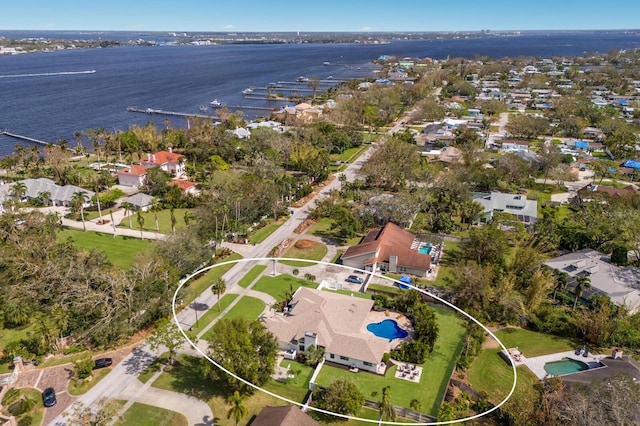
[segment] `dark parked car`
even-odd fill
[[[50,387],[44,390],[42,394],[43,402],[44,406],[46,407],[50,407],[55,406],[57,402],[54,388]]]
[[[355,275],[349,275],[346,280],[347,282],[352,283],[360,284],[363,283],[363,279]]]
[[[95,362],[94,369],[98,369],[108,367],[112,365],[112,358],[98,358],[100,359],[96,359]]]

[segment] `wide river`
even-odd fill
[[[396,41],[386,44],[293,44],[133,47],[67,50],[0,57],[0,129],[50,142],[66,139],[71,146],[75,146],[74,133],[92,128],[125,129],[132,124],[144,124],[150,120],[160,124],[165,117],[128,112],[127,107],[151,108],[190,113],[200,113],[200,107],[215,99],[226,104],[260,107],[276,107],[283,104],[243,98],[242,90],[251,86],[265,86],[273,82],[294,82],[298,76],[339,79],[373,76],[366,64],[382,55],[395,55],[421,58],[472,57],[477,54],[495,57],[536,55],[540,57],[581,55],[588,51],[607,52],[612,49],[637,48],[640,44],[640,32],[570,32],[525,34],[517,37],[492,37],[479,39]],[[18,142],[5,136],[0,136],[0,156],[12,153],[17,142],[30,147],[28,142]],[[185,126],[186,120],[179,117],[167,117],[174,126]],[[247,111],[248,118],[261,111]]]

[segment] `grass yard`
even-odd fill
[[[319,237],[326,238],[330,240],[334,241],[340,245],[349,246],[358,244],[364,235],[364,234],[355,236],[355,237],[346,240],[339,236],[336,231],[332,220],[328,218],[322,218],[316,222],[308,229],[306,233],[312,235]]]
[[[344,369],[327,366],[323,367],[317,379],[318,385],[327,386],[336,379],[345,379],[354,381],[365,397],[371,399],[371,394],[376,391],[380,396],[383,386],[391,385],[391,400],[395,405],[407,407],[414,398],[420,401],[423,412],[436,416],[462,344],[462,338],[465,332],[463,324],[454,311],[438,308],[434,308],[440,329],[440,333],[433,351],[426,362],[421,365],[423,369],[420,383],[416,383],[394,377],[397,366],[390,367],[384,377],[366,372],[362,372],[355,374]]]
[[[22,423],[33,425],[41,425],[44,415],[44,409],[42,399],[41,391],[33,388],[22,388],[18,389],[14,388],[15,392],[11,389],[5,394],[2,400],[2,404],[6,410],[13,403],[17,402],[24,397],[29,399],[35,403],[32,408],[23,414],[16,417],[17,424],[21,425]],[[30,417],[32,422],[25,422]]]
[[[513,372],[511,367],[501,358],[497,349],[486,349],[481,351],[477,358],[474,360],[469,369],[468,374],[469,381],[474,389],[481,392],[487,392],[489,400],[496,404],[503,400],[508,394],[513,384]],[[533,385],[538,382],[537,378],[526,366],[519,366],[517,369],[517,383],[513,398],[525,398],[529,394],[534,392]]]
[[[241,287],[246,288],[257,279],[258,276],[266,269],[267,265],[255,265],[252,269],[239,280],[238,285]]]
[[[521,351],[523,355],[529,358],[544,355],[572,350],[579,344],[571,340],[537,332],[514,327],[510,327],[498,331],[494,333],[502,342],[507,348],[512,348],[517,347]]]
[[[269,294],[277,300],[282,300],[285,292],[292,288],[294,292],[301,286],[312,288],[316,288],[317,284],[305,280],[301,278],[296,278],[290,275],[284,274],[273,277],[271,276],[264,276],[260,278],[258,282],[254,285],[253,290],[260,291]]]
[[[0,353],[2,353],[7,343],[25,338],[30,331],[33,331],[35,325],[28,325],[23,327],[17,328],[0,328]],[[7,358],[5,363],[0,363],[0,374],[8,373],[12,371],[11,366],[13,366],[11,358]]]
[[[215,279],[221,277],[236,264],[232,263],[226,265],[215,267],[206,272],[203,276],[193,279],[183,286],[183,302],[187,304],[191,303],[195,298],[206,290],[212,284]],[[241,255],[237,253],[233,253],[225,258],[219,260],[219,263],[243,259]]]
[[[454,241],[444,241],[444,248],[441,261],[440,261],[438,273],[435,280],[432,282],[426,282],[430,285],[441,288],[446,288],[450,285],[448,282],[453,276],[451,271],[462,251],[461,250],[458,242]]]
[[[253,297],[247,296],[243,296],[238,302],[223,318],[244,318],[248,320],[256,320],[259,316],[265,309],[265,303],[261,300]]]
[[[263,241],[276,230],[277,230],[283,221],[279,220],[275,222],[271,222],[255,231],[249,238],[249,243],[254,244],[258,244]]]
[[[220,298],[220,302],[219,307],[217,301],[214,305],[198,318],[198,322],[192,326],[192,330],[186,334],[197,334],[210,323],[235,300],[239,296],[236,294],[226,294]]]
[[[188,426],[187,418],[180,413],[157,407],[135,402],[124,414],[120,420],[115,424],[118,426]]]
[[[325,244],[309,240],[299,240],[286,251],[282,257],[287,258],[306,259],[316,261],[321,261],[327,253],[328,250]],[[311,263],[291,260],[281,260],[278,262],[295,267],[302,267],[314,265],[315,262]]]
[[[161,234],[171,234],[171,219],[169,208],[161,211],[157,212],[159,229]],[[141,214],[144,220],[143,231],[156,232],[155,216],[155,212],[143,212]],[[186,211],[193,216],[193,209],[175,209],[174,213],[176,220],[176,229],[180,229],[186,227],[186,224],[184,218]],[[137,220],[137,213],[133,212],[131,216],[132,229],[139,230],[139,226]],[[129,215],[122,220],[118,226],[120,228],[129,228],[130,224],[129,219]]]
[[[150,241],[137,238],[122,236],[113,237],[113,235],[90,231],[84,232],[80,230],[66,228],[58,232],[57,237],[59,241],[66,241],[69,237],[73,242],[75,247],[81,250],[90,251],[94,249],[102,250],[113,265],[127,271],[133,262],[136,254],[149,250],[153,243]]]

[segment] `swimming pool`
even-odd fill
[[[379,337],[387,339],[391,341],[395,339],[407,337],[408,332],[400,327],[395,320],[390,319],[386,319],[381,322],[377,323],[371,323],[367,325],[367,330]]]
[[[568,358],[559,361],[549,362],[544,365],[544,370],[549,374],[553,376],[562,376],[572,374],[579,372],[584,371],[589,369],[589,365],[581,361]]]
[[[430,243],[428,243],[425,245],[420,246],[418,250],[420,254],[430,254],[430,253],[432,249],[432,244]]]

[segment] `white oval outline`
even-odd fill
[[[285,258],[259,257],[233,260],[219,263],[203,268],[182,279],[174,294],[172,301],[172,309],[174,320],[178,328],[189,344],[206,359],[218,368],[240,381],[257,390],[289,403],[304,408],[305,404],[294,401],[262,388],[232,373],[213,360],[192,342],[180,325],[175,308],[179,290],[193,277],[214,268],[230,264],[245,262],[272,261],[276,262],[282,260],[304,262],[332,266],[338,266],[345,269],[356,270],[366,274],[384,279],[407,286],[437,300],[461,313],[485,330],[492,338],[496,340],[509,359],[514,377],[510,392],[501,402],[485,412],[469,417],[442,422],[418,423],[395,422],[367,419],[337,413],[307,405],[306,407],[314,411],[333,416],[365,422],[390,425],[404,425],[427,426],[452,424],[464,422],[482,417],[498,409],[510,399],[514,392],[517,384],[517,373],[515,363],[506,347],[490,330],[476,319],[461,309],[445,300],[413,285],[401,282],[377,273],[328,262],[295,258]]]

